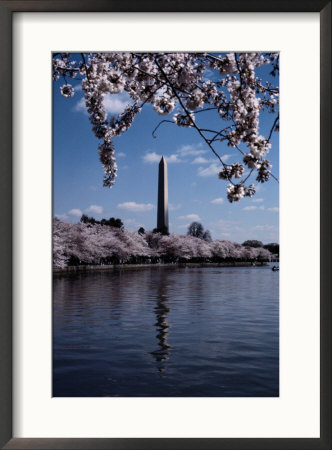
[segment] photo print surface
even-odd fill
[[[53,53],[53,397],[279,397],[279,53],[222,52],[218,53]]]

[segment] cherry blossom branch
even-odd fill
[[[91,78],[90,80],[88,69],[87,67],[84,53],[81,53],[81,54],[83,60],[83,64],[85,68],[85,70],[86,76],[90,84],[91,82]]]
[[[270,173],[270,162],[264,158],[271,147],[270,141],[279,121],[279,116],[275,119],[267,139],[258,133],[261,112],[266,109],[268,113],[276,114],[279,103],[279,90],[267,82],[265,87],[256,75],[255,69],[268,63],[273,63],[273,72],[277,70],[278,54],[246,53],[229,53],[224,56],[217,56],[205,53],[93,53],[86,61],[86,55],[82,53],[82,62],[70,61],[70,53],[54,54],[53,69],[53,77],[55,81],[61,76],[66,84],[60,88],[61,94],[68,98],[73,96],[75,90],[67,82],[67,77],[75,78],[77,72],[84,74],[82,85],[93,131],[97,138],[104,141],[99,147],[99,152],[106,176],[105,186],[112,187],[117,170],[112,140],[114,136],[119,136],[131,126],[135,117],[146,103],[151,103],[155,111],[161,115],[169,115],[178,103],[180,112],[173,115],[174,123],[179,126],[193,127],[223,166],[218,178],[229,180],[228,195],[229,201],[237,201],[246,196],[255,194],[253,184],[247,188],[244,184],[256,168],[258,173],[256,180],[264,183],[271,176],[278,181],[276,177]],[[240,161],[227,166],[212,144],[217,141],[224,142],[241,153],[244,163],[250,169],[250,173],[238,185],[232,182],[231,177],[240,178],[244,175],[244,168]],[[132,106],[127,106],[121,114],[108,119],[103,100],[106,94],[119,94],[125,90],[135,102]],[[218,130],[200,127],[195,121],[195,115],[211,110],[218,111],[220,119],[231,124]],[[205,79],[204,75],[209,68],[218,72],[224,78],[214,81]],[[161,121],[152,132],[154,138],[161,124],[173,121],[165,119]],[[246,144],[249,154],[241,150],[239,144]]]
[[[207,144],[212,151],[219,160],[223,166],[225,169],[227,165],[223,162],[221,158],[206,138],[197,125],[196,125],[189,112],[183,103],[180,97],[165,73],[160,65],[155,57],[155,61],[157,66],[167,82],[171,88],[173,93],[177,98],[181,106],[186,114],[192,125],[200,135]],[[233,184],[233,183],[230,179],[229,181]]]

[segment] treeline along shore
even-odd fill
[[[102,268],[133,266],[139,267],[167,265],[204,265],[258,265],[274,259],[270,251],[262,247],[256,248],[224,240],[216,240],[209,242],[193,236],[172,234],[166,235],[154,232],[137,232],[115,227],[81,222],[76,224],[61,221],[54,218],[53,225],[53,267],[55,272],[74,271],[73,267],[79,267],[83,270]]]

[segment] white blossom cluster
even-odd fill
[[[240,163],[235,163],[231,165],[225,165],[223,169],[219,172],[219,178],[225,180],[229,180],[233,177],[237,178],[241,178],[243,176],[244,172],[244,168],[242,164]]]
[[[258,173],[256,180],[259,182],[263,183],[269,180],[271,172],[269,169],[272,167],[268,160],[264,160],[259,162]]]
[[[193,126],[195,119],[194,113],[190,112],[188,114],[184,114],[178,113],[174,114],[173,118],[176,124],[181,127],[189,127]]]
[[[240,200],[245,197],[252,197],[256,192],[255,186],[252,184],[248,186],[246,186],[241,183],[235,185],[229,184],[227,187],[227,197],[230,202],[236,202]]]
[[[74,90],[72,86],[73,85],[67,84],[62,86],[61,85],[60,91],[63,96],[67,98],[69,98],[73,96],[74,94]]]
[[[77,66],[77,62],[70,59],[70,53],[61,53],[53,55],[53,80],[58,80],[62,76],[66,81],[66,77],[75,78],[80,69]]]
[[[275,53],[266,54],[258,53],[233,53],[218,55],[206,53],[102,53],[82,54],[78,61],[73,61],[68,53],[54,54],[53,63],[53,77],[55,81],[61,77],[66,83],[59,88],[63,97],[73,97],[74,91],[67,79],[79,75],[82,80],[82,86],[93,132],[101,142],[99,146],[99,156],[105,172],[104,185],[110,187],[114,184],[117,171],[113,138],[119,136],[131,126],[136,116],[145,104],[150,103],[155,111],[162,116],[172,115],[172,122],[181,127],[190,127],[195,129],[206,144],[219,159],[223,167],[219,174],[220,179],[229,180],[228,195],[229,201],[238,201],[249,192],[243,181],[235,185],[231,178],[241,178],[245,176],[244,166],[239,162],[227,167],[212,145],[219,140],[244,154],[243,163],[252,171],[258,171],[257,182],[264,182],[268,180],[270,166],[266,162],[265,158],[271,147],[270,141],[272,132],[279,129],[278,115],[274,122],[269,137],[262,136],[259,131],[260,117],[262,110],[277,115],[279,100],[279,89],[269,82],[263,83],[256,74],[256,69],[264,65],[271,65],[272,69],[271,73],[275,75],[278,70],[279,55]],[[104,97],[109,94],[118,94],[127,91],[133,103],[117,116],[108,117],[104,105]],[[226,126],[220,130],[207,130],[200,127],[198,119],[200,113],[209,109],[214,109]],[[240,149],[241,144],[247,147],[247,153]]]

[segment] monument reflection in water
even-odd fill
[[[146,268],[138,270],[124,270],[60,276],[54,277],[53,366],[53,396],[94,397],[112,396],[135,397],[275,397],[279,395],[279,275],[267,267],[205,268]]]
[[[163,372],[165,369],[164,361],[168,360],[170,352],[171,347],[168,343],[167,340],[169,329],[171,326],[168,322],[167,316],[170,311],[168,304],[168,299],[167,294],[168,290],[167,286],[167,275],[165,272],[161,272],[160,283],[158,283],[157,304],[155,308],[154,308],[157,320],[155,324],[157,332],[156,336],[158,340],[158,349],[150,353],[155,357],[157,364],[157,368],[159,372]]]

